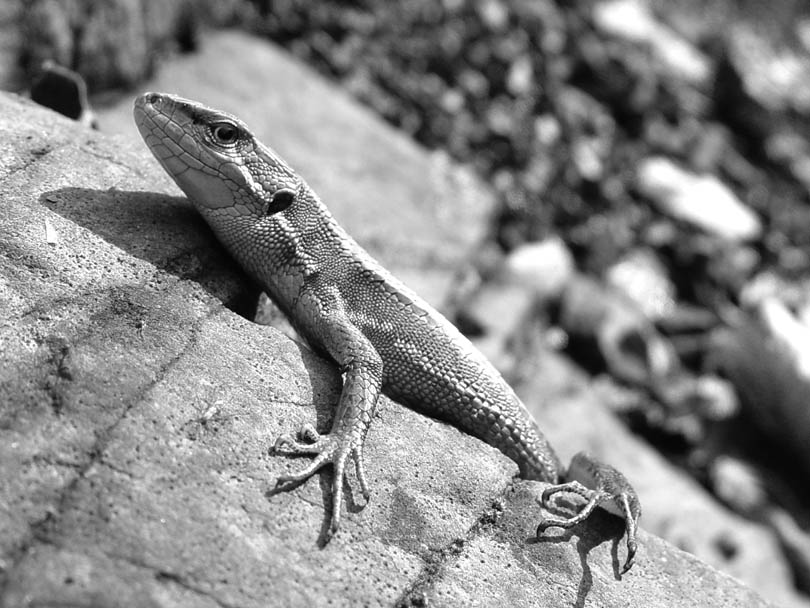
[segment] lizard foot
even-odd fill
[[[600,505],[608,511],[625,519],[626,525],[628,555],[621,572],[625,573],[632,567],[637,549],[636,533],[641,511],[640,503],[635,491],[624,476],[612,466],[602,463],[585,452],[579,452],[572,460],[567,477],[570,481],[548,487],[544,490],[540,502],[544,508],[555,508],[553,497],[561,493],[575,494],[584,498],[587,502],[576,514],[568,518],[547,517],[538,525],[537,534],[538,539],[548,527],[570,528],[588,518],[595,508]]]
[[[286,434],[279,437],[274,447],[274,453],[291,455],[314,454],[315,458],[308,466],[297,472],[280,476],[277,480],[276,486],[288,483],[302,482],[310,477],[326,464],[332,464],[334,468],[334,476],[332,484],[332,511],[330,525],[326,533],[325,542],[329,541],[339,527],[346,465],[350,457],[354,462],[357,476],[364,499],[368,502],[370,495],[364,470],[362,441],[351,434],[319,434],[312,425],[306,424],[299,430],[299,435],[304,441],[297,440]]]

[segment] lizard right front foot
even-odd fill
[[[355,464],[357,476],[364,499],[368,500],[370,495],[365,476],[363,458],[363,445],[359,435],[351,432],[334,432],[327,434],[319,434],[311,424],[304,424],[298,433],[303,442],[285,434],[278,437],[274,447],[274,453],[289,455],[315,455],[314,460],[305,468],[297,472],[280,476],[277,480],[276,486],[290,482],[303,482],[325,465],[331,463],[334,468],[334,476],[332,484],[332,510],[329,528],[326,533],[325,542],[329,541],[339,527],[340,521],[346,462],[351,457]]]

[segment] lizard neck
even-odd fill
[[[339,226],[327,208],[309,189],[305,188],[302,194],[290,208],[278,213],[262,217],[249,214],[233,214],[233,208],[213,208],[200,206],[199,211],[229,252],[254,280],[283,307],[292,307],[299,296],[307,277],[314,275],[319,271],[323,260],[327,260],[340,252],[328,250],[350,238]]]

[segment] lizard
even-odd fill
[[[622,574],[634,564],[641,507],[635,490],[620,471],[584,452],[577,453],[566,470],[530,413],[498,371],[453,324],[381,266],[341,227],[314,191],[277,153],[259,141],[239,118],[178,96],[146,92],[134,101],[135,124],[150,151],[187,196],[234,259],[272,298],[302,337],[318,352],[337,364],[344,380],[330,432],[321,434],[310,424],[302,425],[297,438],[286,433],[277,438],[273,452],[288,455],[312,455],[312,461],[299,471],[278,477],[277,486],[302,483],[327,464],[333,465],[331,514],[325,544],[339,528],[347,467],[353,464],[364,500],[371,496],[364,468],[364,443],[382,393],[417,411],[448,422],[495,447],[517,463],[521,478],[549,483],[539,498],[543,507],[555,507],[555,497],[563,492],[577,494],[587,502],[572,517],[544,516],[537,528],[538,539],[550,526],[569,528],[585,520],[598,505],[626,520],[627,555]]]

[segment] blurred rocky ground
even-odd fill
[[[0,10],[0,86],[14,91],[28,88],[47,58],[80,73],[94,94],[140,83],[167,54],[195,49],[197,33],[206,26],[239,25],[274,41],[336,81],[423,145],[475,169],[492,187],[500,201],[487,239],[459,278],[450,307],[455,319],[514,383],[530,384],[537,352],[562,351],[589,372],[605,403],[621,414],[630,426],[739,513],[773,529],[792,565],[797,588],[810,593],[810,511],[805,486],[810,475],[810,177],[810,8],[797,0],[764,3],[753,0],[588,0],[574,4],[544,0],[329,0],[315,3],[297,0],[162,3],[148,0],[109,2],[6,2]]]
[[[0,88],[17,92],[26,89],[39,74],[43,61],[51,61],[82,75],[93,93],[134,86],[150,76],[162,59],[176,51],[187,52],[195,50],[201,27],[234,25],[244,20],[248,8],[242,0],[180,0],[169,2],[158,0],[116,0],[101,2],[90,0],[3,0],[0,5]]]

